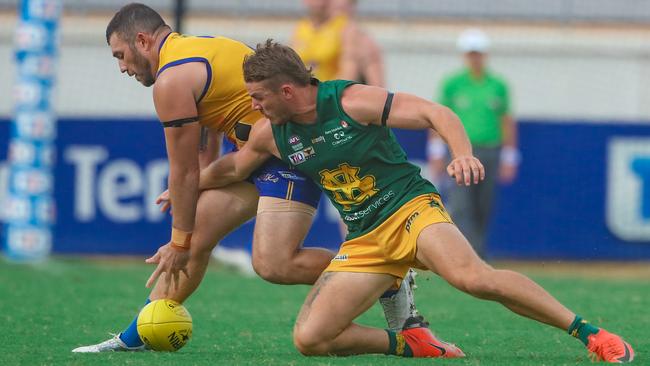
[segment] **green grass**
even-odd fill
[[[430,365],[590,365],[585,347],[562,331],[515,316],[497,304],[476,300],[450,287],[438,278],[425,272],[418,276],[417,302],[420,310],[431,321],[433,329],[443,338],[460,345],[469,357],[459,360],[403,359],[379,355],[338,358],[329,357],[307,358],[300,355],[292,345],[291,330],[296,314],[308,290],[307,286],[282,286],[269,284],[257,278],[247,278],[213,266],[198,291],[186,304],[194,319],[193,340],[178,353],[153,353],[71,354],[71,348],[104,340],[110,331],[118,332],[126,326],[142,304],[148,293],[143,286],[153,268],[132,260],[108,260],[56,259],[40,265],[20,265],[0,261],[0,365],[145,365],[168,364],[177,365]],[[621,334],[635,347],[638,365],[648,364],[650,317],[650,279],[591,278],[574,274],[557,274],[534,272],[531,276],[568,306],[596,324]],[[360,323],[383,327],[383,317],[378,307],[374,307],[359,319]]]

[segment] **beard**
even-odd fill
[[[290,120],[290,116],[289,114],[284,112],[285,111],[280,111],[272,114],[268,114],[264,113],[265,117],[271,122],[271,124],[277,125],[281,125],[286,123]]]
[[[155,77],[151,72],[151,64],[147,58],[141,55],[138,51],[134,49],[134,61],[136,65],[137,71],[138,81],[142,83],[146,87],[153,85],[155,81]]]

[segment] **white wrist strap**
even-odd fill
[[[521,156],[520,152],[517,148],[510,146],[504,146],[501,150],[500,155],[500,159],[502,164],[513,165],[518,165],[521,161]]]

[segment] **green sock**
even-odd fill
[[[388,355],[395,355],[405,357],[413,357],[413,353],[410,347],[403,337],[403,335],[391,330],[386,329],[389,339],[389,350],[385,353]]]
[[[580,339],[586,346],[588,343],[588,335],[595,334],[601,329],[592,325],[587,321],[583,319],[579,316],[577,314],[575,318],[568,329],[568,333],[574,337]]]

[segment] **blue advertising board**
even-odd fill
[[[647,211],[650,204],[650,170],[635,171],[635,164],[646,164],[650,158],[650,125],[636,125],[620,123],[545,123],[541,121],[527,121],[520,125],[520,143],[524,159],[517,181],[512,186],[502,187],[491,229],[489,254],[499,258],[602,260],[614,259],[627,260],[650,259],[650,216]]]
[[[620,260],[650,259],[650,125],[568,123],[549,123],[545,121],[524,121],[520,125],[520,138],[523,160],[519,176],[513,184],[500,189],[488,242],[488,255],[493,258],[533,259]],[[54,232],[54,253],[107,254],[150,254],[169,239],[170,217],[159,212],[153,200],[165,188],[168,171],[162,129],[156,120],[96,119],[60,119],[58,130],[54,193],[57,204],[57,221]],[[317,216],[304,244],[335,248],[341,243],[336,212],[322,199]],[[422,131],[405,131],[397,130],[396,134],[413,163],[424,165],[426,134]],[[223,240],[222,245],[251,247],[253,222],[246,224]],[[0,162],[5,161],[9,122],[0,121]]]

